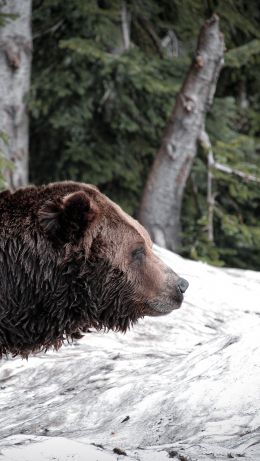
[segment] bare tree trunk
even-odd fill
[[[122,31],[124,47],[124,50],[128,50],[130,47],[130,18],[131,20],[130,14],[127,9],[127,7],[125,1],[123,1],[122,4],[121,16],[122,24]]]
[[[195,58],[189,70],[180,92],[176,100],[175,106],[165,131],[161,145],[148,178],[143,197],[139,217],[141,222],[149,231],[154,242],[162,246],[177,251],[180,245],[180,219],[182,200],[185,185],[190,172],[197,149],[197,142],[204,124],[206,114],[212,102],[219,73],[224,61],[224,39],[219,30],[219,19],[215,14],[210,20],[206,21],[200,32]]]
[[[0,30],[0,132],[7,136],[7,144],[0,138],[0,151],[3,152],[6,158],[14,162],[14,170],[6,172],[6,179],[10,188],[15,189],[28,183],[28,128],[27,103],[27,98],[30,82],[31,58],[32,45],[31,28],[31,0],[13,0],[3,1],[0,1],[0,13],[15,15],[13,19],[9,19],[5,25]]]
[[[214,166],[214,159],[212,147],[209,137],[204,127],[201,131],[199,141],[201,145],[207,156],[207,195],[208,213],[207,236],[209,242],[214,243],[214,214],[215,200],[215,196],[213,192],[213,175],[212,170]]]

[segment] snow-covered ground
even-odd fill
[[[65,346],[57,352],[50,352],[33,357],[28,360],[15,359],[3,360],[0,365],[0,455],[0,461],[114,461],[118,459],[149,461],[165,461],[170,458],[185,461],[240,459],[246,461],[260,461],[260,273],[250,271],[214,268],[203,263],[188,261],[167,251],[155,248],[172,268],[191,283],[181,309],[165,317],[145,318],[126,335],[111,333],[91,333],[74,345]],[[121,449],[127,456],[119,455]]]

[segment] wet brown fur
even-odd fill
[[[5,191],[0,194],[0,355],[7,354],[27,356],[32,352],[49,349],[50,347],[59,348],[66,339],[77,338],[91,327],[124,331],[139,318],[145,315],[157,315],[163,303],[174,308],[180,305],[182,299],[174,286],[170,287],[169,282],[176,285],[177,275],[169,272],[160,260],[153,254],[151,240],[142,226],[125,213],[119,207],[98,191],[94,186],[71,182],[62,182],[39,187],[28,187],[15,192]],[[134,258],[133,254],[141,246],[145,251],[145,256]]]

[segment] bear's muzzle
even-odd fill
[[[183,296],[187,289],[189,285],[188,281],[186,279],[178,277],[171,269],[167,268],[167,275],[166,284],[163,288],[160,294],[155,298],[148,302],[149,308],[150,311],[148,315],[152,316],[165,315],[172,311],[180,308],[184,298]]]

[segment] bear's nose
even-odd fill
[[[181,293],[185,293],[185,292],[187,289],[189,285],[188,281],[183,278],[180,278],[177,283],[178,287],[181,292]]]

